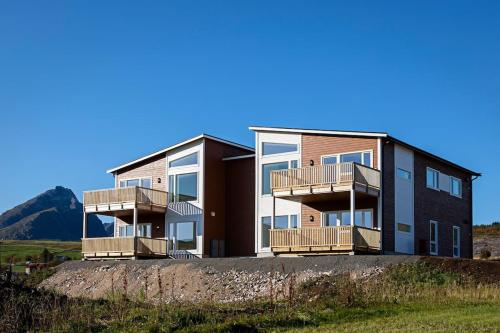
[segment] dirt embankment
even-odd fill
[[[500,259],[500,235],[474,235],[473,241],[474,243],[474,257],[479,257],[482,249],[488,249],[491,253],[491,257]]]
[[[319,257],[285,258],[229,258],[194,260],[147,260],[112,262],[68,262],[60,266],[54,275],[42,282],[41,287],[55,290],[71,297],[87,297],[95,299],[108,297],[112,294],[126,294],[130,297],[142,297],[153,303],[179,301],[197,302],[202,301],[230,302],[251,300],[285,295],[292,285],[297,285],[309,279],[325,275],[332,275],[347,273],[360,277],[378,274],[387,266],[404,262],[416,262],[420,257],[412,256],[325,256]]]

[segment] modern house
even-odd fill
[[[114,176],[115,188],[84,192],[84,214],[82,250],[85,259],[155,257],[160,258],[170,256],[188,257],[193,256],[200,257],[241,256],[254,254],[253,224],[254,218],[254,149],[242,145],[204,134],[108,170]],[[113,216],[115,220],[114,237],[102,238],[87,238],[87,228],[86,221],[88,214],[97,214]]]
[[[115,188],[84,193],[84,220],[82,250],[85,259],[157,257],[201,257],[347,254],[367,253],[435,255],[472,258],[472,182],[479,174],[381,132],[360,132],[268,127],[250,127],[255,133],[255,149],[208,135],[201,135],[109,170],[115,180]],[[88,214],[101,214],[115,217],[114,238],[87,238],[86,221]]]
[[[472,182],[479,174],[383,133],[264,127],[250,127],[255,133],[256,156],[255,161],[255,251],[258,256],[279,255],[295,255],[347,253],[421,254],[472,258]]]

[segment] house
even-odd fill
[[[253,224],[254,204],[254,149],[209,135],[203,134],[108,170],[114,176],[115,188],[84,192],[84,213],[82,251],[84,259],[165,257],[170,256],[186,258],[193,257],[245,256],[254,254]],[[102,238],[87,238],[87,227],[86,222],[88,214],[100,214],[114,217],[114,237]]]
[[[349,253],[420,254],[472,258],[472,182],[479,174],[392,137],[386,133],[372,132],[336,131],[255,126],[249,128],[255,132],[255,251],[257,256]]]

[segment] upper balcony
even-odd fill
[[[346,163],[330,164],[293,169],[279,170],[271,172],[271,187],[273,196],[296,201],[304,201],[313,194],[324,194],[354,190],[374,196],[378,196],[380,191],[380,171],[366,166],[351,162]]]
[[[141,187],[126,187],[84,192],[83,198],[84,213],[96,213],[106,215],[119,215],[119,211],[131,210],[135,208],[155,212],[164,213],[167,207],[168,193],[164,191]]]

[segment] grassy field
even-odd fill
[[[10,331],[133,332],[358,332],[500,332],[500,293],[499,282],[495,279],[482,279],[488,271],[472,269],[453,271],[447,266],[438,266],[429,261],[410,264],[401,264],[390,268],[375,277],[356,279],[349,275],[327,276],[298,285],[290,284],[289,295],[279,300],[272,297],[251,302],[231,304],[203,303],[182,303],[155,305],[147,303],[144,295],[133,299],[127,296],[126,285],[120,286],[104,300],[69,299],[49,291],[34,290],[31,286],[37,283],[35,276],[30,276],[27,281],[0,285],[0,326]]]
[[[40,240],[4,240],[0,242],[0,259],[2,266],[6,265],[9,261],[9,259],[13,257],[15,262],[14,271],[20,272],[24,270],[26,259],[28,256],[35,258],[40,255],[45,248],[54,255],[70,257],[73,260],[81,260],[81,242],[56,241]]]

